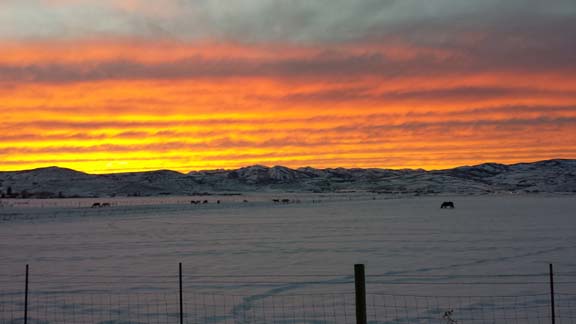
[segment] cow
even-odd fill
[[[442,209],[446,208],[450,208],[451,209],[455,208],[455,206],[453,202],[451,201],[446,201],[442,203],[440,208]]]
[[[454,312],[453,310],[449,310],[444,312],[443,318],[446,322],[448,324],[454,324],[458,322],[452,318]]]
[[[98,202],[96,202],[92,204],[91,208],[97,208],[101,207],[101,204]]]

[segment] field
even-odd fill
[[[211,322],[232,322],[239,306],[247,300],[270,300],[315,294],[337,296],[353,294],[353,265],[360,262],[366,265],[368,293],[397,296],[495,296],[526,296],[548,294],[548,264],[553,262],[556,273],[556,291],[567,296],[576,292],[576,218],[576,200],[574,196],[537,196],[391,197],[352,195],[301,195],[289,196],[296,203],[279,204],[271,202],[273,195],[185,198],[143,198],[111,200],[112,207],[89,208],[93,200],[55,200],[11,203],[11,207],[0,208],[0,282],[5,293],[22,290],[25,264],[30,264],[31,291],[71,296],[104,293],[108,295],[137,294],[177,294],[179,261],[183,264],[184,289],[190,295],[229,296],[230,316],[212,316]],[[440,203],[448,200],[456,202],[456,209],[440,209]],[[192,205],[187,202],[191,199],[209,200],[208,204]],[[295,317],[286,323],[310,322]],[[334,300],[346,309],[348,301]],[[201,305],[212,304],[204,300]]]

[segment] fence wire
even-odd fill
[[[469,275],[451,276],[429,275],[403,275],[393,274],[371,275],[370,286],[384,293],[371,289],[365,298],[368,324],[453,324],[457,323],[488,324],[552,324],[551,296],[545,285],[547,273],[513,275]],[[356,303],[353,277],[344,275],[245,275],[227,276],[214,274],[183,276],[184,282],[182,315],[183,323],[192,324],[341,324],[356,323]],[[159,276],[67,275],[44,275],[42,285],[34,284],[28,295],[27,323],[34,324],[176,324],[180,323],[180,297],[175,276],[163,275]],[[6,275],[0,285],[0,324],[21,324],[25,322],[25,297],[21,275]],[[512,285],[525,285],[527,291],[537,293],[506,296],[450,296],[386,293],[398,291],[398,284],[409,285],[411,293],[418,287],[428,292],[437,288],[444,291],[447,286],[485,285],[498,288]],[[561,273],[554,296],[555,324],[576,324],[576,296],[573,284],[575,273]],[[307,293],[289,293],[294,286]],[[326,287],[338,288],[338,291],[327,292]],[[212,293],[209,289],[217,289],[226,293]]]
[[[514,296],[433,296],[367,294],[367,306],[368,324],[400,324],[409,323],[444,324],[463,323],[486,324],[543,324],[551,322],[550,296],[545,294]],[[185,293],[184,297],[183,310],[184,323],[261,324],[292,324],[355,323],[355,297],[353,293],[281,295],[238,295],[205,293],[199,294]],[[107,293],[39,292],[29,294],[28,323],[37,324],[67,323],[74,324],[178,324],[180,319],[178,294],[164,293],[111,294]],[[0,324],[24,324],[24,293],[6,292],[0,295]],[[576,324],[576,294],[556,294],[556,324]]]

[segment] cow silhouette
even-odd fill
[[[455,208],[455,206],[453,202],[451,201],[446,201],[442,203],[440,208],[442,209],[446,208],[450,208],[451,209]]]
[[[111,207],[111,204],[107,202],[99,203],[101,202],[96,202],[92,204],[91,208],[96,208],[107,207]]]
[[[448,324],[453,324],[458,322],[452,318],[454,312],[453,310],[449,310],[444,312],[443,318],[446,322]]]

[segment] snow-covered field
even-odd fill
[[[103,290],[121,293],[141,292],[150,293],[171,291],[177,287],[178,261],[183,263],[185,290],[196,294],[211,293],[267,297],[284,294],[353,293],[352,275],[354,263],[365,263],[369,293],[453,296],[546,294],[548,290],[548,264],[553,263],[558,274],[556,289],[563,293],[576,293],[576,260],[576,196],[498,196],[422,197],[387,199],[382,197],[341,195],[334,196],[301,194],[289,197],[301,203],[275,204],[270,201],[277,196],[207,197],[212,201],[204,205],[190,205],[187,198],[170,198],[170,202],[149,204],[120,199],[107,208],[88,208],[92,201],[50,200],[53,204],[34,202],[0,208],[0,284],[5,292],[21,288],[25,264],[31,264],[31,291],[79,292]],[[439,209],[441,201],[455,201],[456,209]],[[215,199],[222,199],[221,204],[214,204]],[[536,276],[515,276],[529,273]]]

